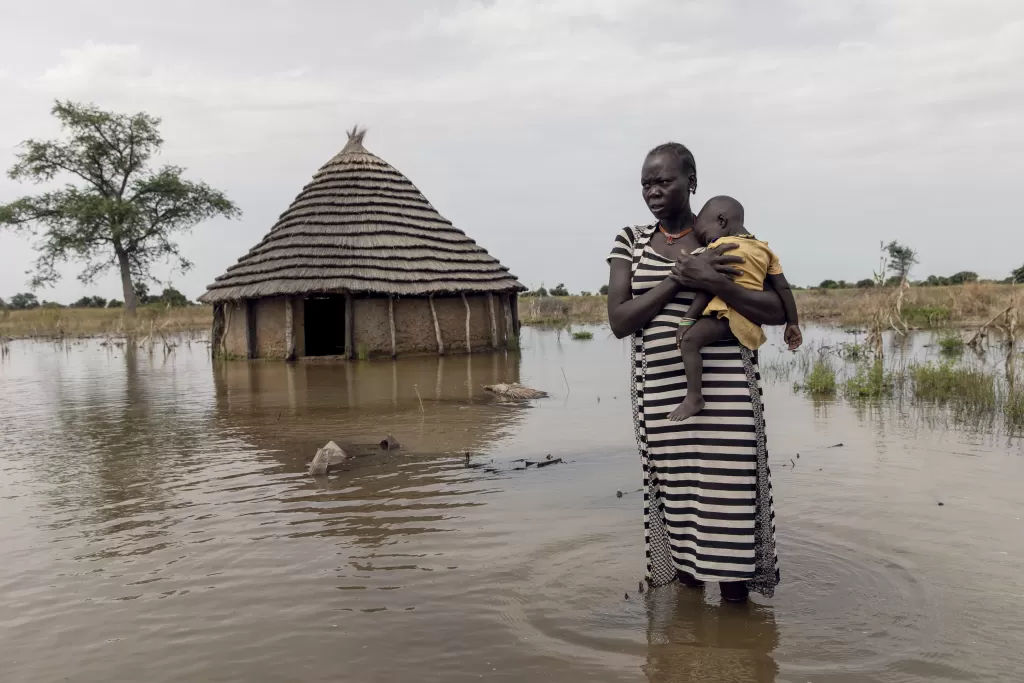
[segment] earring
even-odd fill
[[[695,194],[696,190],[696,185],[692,185],[690,189],[691,194]]]

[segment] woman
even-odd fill
[[[700,587],[707,581],[720,582],[724,600],[744,602],[750,589],[770,597],[778,580],[771,482],[767,461],[757,355],[730,339],[703,349],[706,409],[685,422],[668,421],[667,416],[685,395],[685,374],[675,339],[676,327],[698,289],[720,297],[742,315],[758,324],[776,325],[785,323],[781,301],[774,291],[751,291],[731,282],[737,257],[701,248],[692,231],[695,220],[689,201],[697,186],[696,164],[687,147],[670,142],[649,152],[642,170],[643,198],[658,222],[645,227],[627,228],[617,236],[611,253],[608,310],[611,328],[618,338],[634,335],[633,411],[636,435],[645,477],[644,520],[648,583],[658,586],[678,578],[685,586]]]

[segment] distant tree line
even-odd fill
[[[852,283],[842,280],[825,279],[815,288],[822,289],[868,288],[879,286],[893,286],[901,284],[905,279],[910,286],[942,286],[959,285],[978,282],[986,282],[979,279],[978,273],[971,271],[961,271],[949,276],[930,275],[923,280],[910,281],[910,269],[918,263],[917,252],[910,247],[893,241],[882,245],[883,261],[879,273],[875,273],[875,277],[862,279]],[[1011,272],[1010,276],[1002,280],[987,281],[1006,284],[1024,281],[1024,265]]]
[[[99,296],[84,296],[68,305],[45,300],[40,301],[34,293],[26,292],[15,294],[6,301],[0,297],[0,307],[12,310],[29,310],[41,308],[122,308],[125,303],[116,299],[108,300]],[[135,287],[135,294],[137,302],[142,305],[159,305],[167,307],[183,307],[194,305],[187,297],[174,287],[165,287],[159,296],[151,296],[145,283],[137,283]]]
[[[1024,265],[1014,270],[1009,277],[1002,280],[990,281],[980,280],[978,273],[971,271],[961,271],[949,276],[930,275],[923,280],[910,281],[911,268],[918,263],[918,256],[915,250],[896,241],[881,245],[883,258],[879,273],[872,278],[865,278],[852,283],[842,280],[827,279],[810,289],[826,289],[871,288],[879,286],[898,286],[905,280],[912,286],[940,286],[959,285],[978,282],[1013,283],[1024,283]],[[570,296],[564,284],[560,283],[549,290],[543,284],[536,289],[522,293],[524,297]],[[608,285],[602,285],[598,291],[600,295],[608,295]],[[581,291],[578,296],[592,296],[590,291]],[[793,289],[805,289],[800,286]]]

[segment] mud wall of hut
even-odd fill
[[[429,299],[424,297],[393,298],[390,302],[386,297],[352,298],[353,308],[352,355],[391,356],[393,352],[390,315],[394,316],[395,336],[394,353],[399,354],[433,354],[438,352],[437,332]],[[493,331],[490,300],[485,294],[465,297],[434,297],[433,303],[445,353],[465,353],[467,349],[467,304],[469,309],[469,351],[484,351],[492,348],[492,335],[496,337],[496,348],[506,348],[509,340],[517,335],[513,321],[515,298],[497,294],[493,298]],[[246,358],[250,356],[250,335],[256,358],[283,359],[288,356],[287,305],[286,296],[224,303],[223,336],[218,352],[229,358]],[[296,357],[305,356],[305,328],[303,299],[292,298],[293,349]]]
[[[487,297],[483,295],[466,296],[465,305],[461,297],[434,297],[434,304],[445,352],[462,353],[467,352],[466,315],[466,303],[470,308],[469,351],[491,349],[491,325]],[[439,349],[429,298],[393,298],[393,309],[396,333],[395,350],[398,355],[413,353],[436,353]],[[356,348],[366,350],[372,355],[392,355],[389,315],[389,300],[385,298],[354,299],[354,341]],[[495,297],[495,318],[498,347],[505,348],[505,321],[500,298]]]

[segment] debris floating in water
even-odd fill
[[[831,448],[843,447],[845,445],[842,443],[838,443],[828,447]]]
[[[523,386],[517,383],[501,383],[492,385],[485,385],[483,389],[500,397],[512,400],[529,400],[543,398],[549,396],[546,392],[537,390]]]
[[[618,498],[622,498],[624,494],[623,493],[621,490],[617,490],[616,493],[616,497]]]
[[[384,439],[380,441],[380,447],[384,450],[395,450],[401,448],[400,444],[392,434],[388,434]]]
[[[318,450],[309,467],[309,474],[314,476],[327,474],[330,468],[343,462],[349,458],[346,452],[331,440],[326,445]]]

